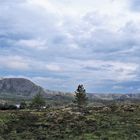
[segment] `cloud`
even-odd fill
[[[119,82],[122,81],[126,81],[135,79],[138,76],[135,74],[137,69],[138,69],[138,65],[136,64],[130,63],[126,63],[111,61],[86,61],[85,64],[85,68],[90,71],[94,71],[94,74],[98,76],[98,75],[100,75],[100,79],[99,76],[98,79],[103,80],[110,80]],[[116,76],[117,74],[117,78]]]
[[[25,71],[29,69],[29,65],[28,64],[24,59],[24,58],[17,56],[5,56],[7,57],[1,56],[0,59],[0,67],[5,69],[5,68],[18,70]]]
[[[140,67],[139,63],[140,59],[139,57],[140,45],[139,37],[140,29],[139,25],[140,23],[140,18],[135,10],[134,10],[137,3],[136,1],[133,2],[129,0],[104,0],[104,2],[97,0],[79,0],[75,1],[69,0],[59,0],[61,1],[53,0],[14,0],[11,2],[10,0],[0,1],[1,2],[0,11],[0,76],[6,76],[10,75],[19,76],[24,76],[32,79],[36,82],[50,89],[72,91],[79,83],[83,83],[88,89],[88,91],[107,92],[129,92],[126,88],[130,86],[133,87],[130,91],[135,91],[135,80],[139,81],[140,73],[139,71]],[[122,88],[116,88],[118,87],[124,87]],[[46,84],[42,83],[45,81]]]
[[[61,67],[59,65],[55,64],[50,64],[46,65],[47,70],[52,71],[56,71],[57,72],[62,71]]]
[[[34,39],[32,39],[28,40],[22,39],[17,42],[16,43],[17,46],[27,47],[28,48],[40,50],[46,50],[47,49],[47,45],[46,41],[37,39],[32,40]]]

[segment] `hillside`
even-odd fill
[[[29,80],[22,78],[3,78],[5,79],[1,79],[0,82],[0,97],[8,97],[6,98],[15,97],[25,97],[29,98],[33,97],[36,93],[40,92],[41,93],[45,93],[42,87],[39,86],[35,84]]]
[[[49,89],[44,89],[40,86],[37,85],[31,81],[27,79],[23,78],[5,78],[0,80],[0,100],[2,103],[3,99],[7,101],[8,100],[15,101],[17,102],[23,99],[28,100],[32,99],[37,93],[42,93],[45,99],[46,98],[48,101],[48,103],[59,104],[67,103],[71,102],[73,98],[73,94],[69,93],[69,94],[64,92],[48,90]]]

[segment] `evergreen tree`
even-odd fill
[[[79,107],[77,108],[82,108],[86,106],[88,98],[86,96],[86,90],[85,90],[83,85],[79,85],[76,91],[75,92],[75,98],[74,103]]]
[[[27,105],[25,101],[22,101],[20,104],[20,109],[24,109],[27,108]]]
[[[40,93],[39,93],[35,95],[32,101],[31,105],[33,108],[40,109],[44,106],[46,105],[45,99],[44,99],[42,94]]]

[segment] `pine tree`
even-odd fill
[[[20,104],[20,109],[24,109],[27,108],[27,105],[25,101],[22,101]]]
[[[46,105],[45,99],[43,97],[41,93],[39,93],[35,95],[32,101],[31,105],[33,108],[40,109],[44,106]]]
[[[76,91],[75,92],[75,98],[74,103],[79,107],[77,108],[82,108],[86,106],[88,98],[86,96],[86,90],[85,90],[83,85],[79,85]]]

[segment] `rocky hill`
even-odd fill
[[[37,85],[31,81],[27,79],[21,78],[2,78],[4,79],[0,79],[0,99],[18,99],[30,99],[34,97],[37,93],[39,93],[43,94],[44,98],[45,98],[50,101],[64,102],[68,102],[68,101],[72,100],[72,98],[73,94],[69,93],[62,92],[58,91],[54,91],[46,89],[44,89],[41,87]]]
[[[45,93],[43,89],[44,88],[42,88],[39,86],[35,84],[29,80],[22,78],[3,78],[5,79],[1,79],[0,82],[0,96],[3,97],[16,97],[14,96],[19,97],[17,96],[22,97],[31,97],[38,93],[38,92],[43,93]]]

